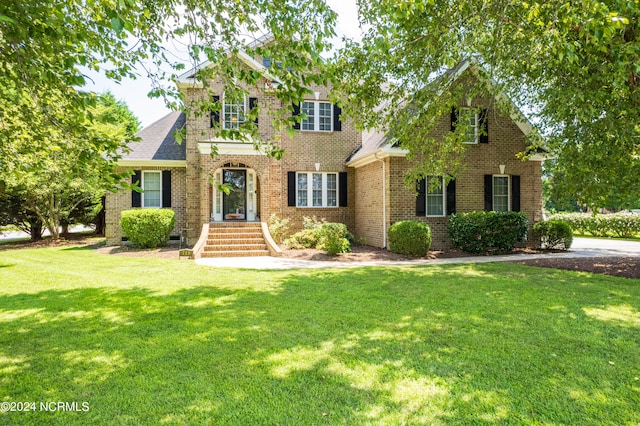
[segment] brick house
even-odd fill
[[[526,148],[525,135],[532,130],[530,124],[502,115],[481,99],[474,99],[468,107],[484,107],[482,116],[464,117],[475,123],[476,135],[470,142],[466,154],[467,168],[452,182],[438,190],[420,181],[418,196],[404,185],[403,176],[408,166],[407,152],[390,144],[384,134],[358,132],[349,119],[341,116],[340,108],[328,101],[329,87],[310,87],[312,94],[292,110],[294,114],[302,111],[307,115],[291,137],[284,131],[278,131],[271,126],[269,110],[287,108],[269,91],[271,80],[266,78],[256,87],[248,87],[248,96],[243,99],[227,99],[221,79],[210,82],[209,89],[215,91],[214,100],[221,103],[220,111],[207,116],[187,116],[178,112],[171,113],[140,132],[140,142],[131,145],[132,151],[123,157],[119,164],[123,169],[133,170],[132,181],[138,182],[145,192],[121,192],[108,194],[106,201],[106,235],[108,244],[120,244],[123,236],[119,226],[120,211],[134,207],[168,207],[176,211],[176,224],[171,237],[185,236],[197,255],[237,255],[232,246],[249,254],[278,254],[267,234],[266,242],[260,241],[256,232],[268,233],[266,226],[255,225],[252,232],[242,228],[267,221],[271,214],[290,219],[293,231],[301,228],[303,216],[313,216],[345,224],[356,237],[371,246],[385,247],[387,227],[399,220],[420,220],[429,224],[433,233],[432,248],[441,249],[450,246],[445,232],[447,216],[453,212],[480,210],[516,210],[526,212],[530,222],[541,220],[542,205],[541,162],[538,158],[523,162],[515,156]],[[251,144],[212,136],[212,120],[231,130],[248,110],[260,106],[257,122],[261,140],[274,141],[287,152],[281,160],[269,158]],[[183,75],[178,83],[187,104],[198,101],[207,94],[193,77],[193,69]],[[245,55],[241,58],[249,67],[268,74],[269,61]],[[450,132],[452,117],[443,117],[435,132]],[[181,145],[176,143],[174,134],[180,128],[187,133]],[[229,195],[220,189],[220,183],[232,188]],[[458,68],[460,76],[469,68],[468,63]],[[476,130],[481,126],[488,126],[487,135]],[[217,155],[211,156],[212,146],[217,146]],[[236,235],[236,241],[228,240],[230,234]]]

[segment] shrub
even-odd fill
[[[396,253],[415,256],[423,256],[427,254],[431,245],[432,239],[430,227],[424,223],[416,221],[399,221],[390,226],[388,232],[388,238],[389,250]]]
[[[627,213],[601,214],[579,213],[559,214],[551,215],[549,219],[554,220],[561,220],[567,223],[571,228],[574,233],[583,235],[588,234],[598,237],[633,237],[640,234],[640,215]]]
[[[271,235],[278,244],[282,243],[285,235],[286,235],[289,229],[289,219],[283,219],[279,218],[277,214],[273,213],[270,217],[268,222],[269,230]]]
[[[170,209],[144,208],[146,209],[138,209],[126,210],[121,212],[120,226],[124,234],[136,247],[143,248],[154,248],[164,246],[168,243],[170,234],[173,229],[175,221],[175,212]]]
[[[304,229],[296,233],[295,233],[285,240],[284,239],[284,244],[289,247],[293,249],[297,249],[314,248],[317,246],[319,238],[318,233],[318,229]]]
[[[480,211],[477,212],[454,214],[449,217],[448,226],[448,234],[454,246],[470,253],[482,253],[487,251],[504,252],[512,250],[516,243],[526,240],[528,222],[525,214],[520,212],[506,212]]]
[[[319,238],[317,248],[324,250],[327,254],[334,255],[341,253],[346,253],[351,252],[350,243],[347,237],[349,233],[345,224],[339,223],[334,223],[329,222],[323,223],[318,232]]]
[[[549,220],[545,221],[534,223],[533,229],[535,238],[539,241],[542,248],[566,250],[570,248],[573,240],[573,237],[571,228],[566,222],[559,220]]]

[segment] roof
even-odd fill
[[[122,165],[129,165],[147,163],[150,165],[156,162],[169,164],[172,162],[186,162],[186,148],[184,143],[178,144],[175,137],[175,132],[185,127],[186,117],[183,112],[176,111],[169,114],[145,128],[136,134],[140,141],[129,144],[130,152],[124,155],[119,162]]]

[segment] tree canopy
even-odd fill
[[[479,64],[493,84],[480,89],[491,94],[503,93],[525,109],[545,137],[563,175],[564,190],[578,195],[583,201],[595,207],[609,204],[614,193],[640,194],[640,180],[634,178],[640,170],[638,158],[640,130],[640,64],[640,34],[638,1],[606,0],[563,1],[453,0],[382,0],[375,2],[358,2],[361,25],[367,30],[361,42],[348,42],[337,56],[336,84],[351,102],[349,110],[362,125],[389,128],[404,146],[414,152],[453,152],[455,144],[436,145],[428,140],[434,114],[443,113],[465,93],[439,90],[437,76],[463,59],[472,58]],[[441,174],[451,170],[451,162],[421,163],[416,173]],[[409,99],[411,107],[408,115],[399,107]],[[389,106],[381,111],[379,105]]]

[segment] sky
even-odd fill
[[[99,93],[109,91],[119,100],[124,101],[133,112],[140,119],[143,128],[148,126],[163,117],[171,111],[165,107],[163,99],[150,99],[147,95],[152,88],[151,81],[147,78],[142,76],[134,80],[126,79],[119,83],[110,80],[100,75],[92,75],[93,84],[87,86],[88,89]],[[333,45],[339,44],[342,35],[356,39],[360,39],[360,31],[357,18],[356,0],[327,0],[328,5],[339,15],[336,30],[338,36]]]

